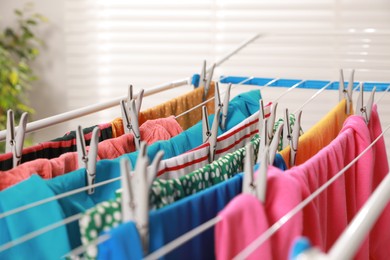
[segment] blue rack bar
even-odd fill
[[[276,87],[284,87],[289,88],[302,81],[303,80],[297,79],[283,79],[283,78],[275,80],[276,78],[252,78],[244,83],[244,85],[252,85],[263,86],[272,81],[276,80],[272,83],[267,86]],[[332,90],[338,90],[339,86],[339,82],[337,81],[331,82],[333,81],[315,80],[304,80],[304,82],[300,84],[297,88],[315,89],[320,89],[326,85],[332,83],[327,89]],[[383,82],[364,82],[364,91],[371,91],[375,85],[377,87],[376,91],[381,92],[385,91],[390,85],[390,81],[389,83]],[[221,76],[220,83],[228,83],[237,84],[249,78],[250,77],[230,76]],[[354,87],[358,86],[359,82],[354,82]],[[347,86],[349,82],[345,82],[345,86]]]

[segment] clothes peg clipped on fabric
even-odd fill
[[[200,75],[199,83],[198,87],[204,87],[206,83],[207,79],[206,78],[206,60],[204,60],[203,63]]]
[[[232,85],[233,84],[229,83],[227,88],[223,103],[222,116],[221,125],[221,127],[224,131],[226,128],[226,124],[228,112],[229,103],[230,99],[230,94]]]
[[[257,159],[257,163],[261,163],[261,159],[263,158],[263,153],[265,152],[265,148],[268,146],[270,141],[268,137],[268,119],[266,118],[262,120],[263,122],[263,126],[261,130],[259,128],[260,134],[260,141],[258,155]]]
[[[11,109],[7,111],[7,122],[6,139],[6,143],[5,152],[7,153],[12,152],[13,156],[13,167],[17,166],[21,163],[23,148],[24,141],[28,117],[28,113],[26,112],[23,113],[20,119],[19,125],[17,129],[15,129],[14,113]]]
[[[202,106],[202,137],[203,143],[208,142],[209,144],[209,163],[211,163],[215,158],[215,154],[217,142],[218,129],[220,120],[219,117],[220,112],[220,108],[219,106],[215,112],[213,123],[213,124],[210,131],[210,128],[207,110],[206,106]]]
[[[127,102],[129,109],[129,102],[134,99],[136,100],[136,107],[139,114],[141,107],[143,99],[144,93],[144,89],[141,89],[138,94],[136,98],[134,98],[133,91],[133,85],[129,85],[128,91]]]
[[[270,105],[264,106],[264,102],[263,99],[260,99],[259,102],[259,120],[258,125],[259,135],[261,132],[262,127],[263,129],[263,120],[266,118],[271,116],[272,110],[272,109],[269,108],[273,105],[272,104]],[[277,102],[276,105],[273,110],[273,111],[275,114],[276,110]],[[274,123],[275,118],[276,117],[270,118],[272,119]],[[271,127],[271,131],[272,133],[272,129]],[[271,133],[269,136],[272,135]]]
[[[275,102],[273,104],[272,102],[270,114],[268,118],[268,126],[269,124],[268,131],[268,139],[271,140],[272,140],[274,134],[273,131],[273,127],[275,123],[276,113],[276,111],[278,104],[279,103]]]
[[[215,110],[216,112],[219,107],[221,111],[222,109],[221,121],[220,123],[221,129],[225,130],[228,111],[229,102],[230,96],[231,84],[229,84],[227,90],[224,100],[224,101],[222,104],[220,93],[219,83],[217,82],[216,81],[215,88]]]
[[[139,93],[136,99],[133,98],[133,88],[130,84],[127,101],[125,100],[121,100],[120,103],[125,133],[133,133],[135,145],[137,150],[140,148],[140,144],[141,140],[139,126],[138,116],[140,111],[140,109],[142,102],[144,92],[143,88]]]
[[[250,141],[245,147],[244,169],[242,188],[242,193],[250,194],[255,195],[254,174],[253,170],[254,162],[254,150],[253,145]]]
[[[244,165],[244,171],[242,191],[244,193],[251,194],[257,197],[260,201],[264,203],[266,194],[267,176],[267,172],[269,164],[268,157],[269,157],[268,150],[268,145],[265,149],[261,159],[260,166],[256,179],[254,179],[253,166],[253,152],[254,154],[253,144],[249,142],[246,146],[246,153]]]
[[[376,92],[376,88],[375,86],[371,92],[370,96],[366,105],[364,105],[364,84],[362,83],[360,83],[360,89],[358,98],[356,106],[355,114],[363,116],[367,124],[368,124],[371,116],[372,108],[374,100],[375,92]]]
[[[95,127],[92,132],[92,136],[90,142],[89,151],[87,152],[85,140],[81,125],[79,125],[76,131],[76,139],[78,158],[78,162],[79,168],[86,168],[86,180],[88,186],[92,186],[95,182],[96,174],[96,168],[98,148],[98,141],[100,130],[98,127]],[[89,194],[94,194],[94,188],[90,188],[87,192]]]
[[[207,142],[211,135],[210,126],[208,116],[208,111],[206,106],[202,106],[202,141],[203,143]]]
[[[285,110],[284,118],[283,139],[283,148],[288,147],[286,146],[290,145],[290,166],[294,166],[295,165],[297,150],[298,152],[298,147],[300,132],[302,110],[299,110],[297,115],[296,116],[296,120],[293,127],[291,127],[289,117],[289,113],[287,107]]]
[[[276,130],[272,138],[271,144],[269,146],[269,160],[270,164],[273,164],[274,161],[277,153],[280,140],[282,137],[282,132],[284,125],[284,123],[281,123]]]
[[[297,157],[299,139],[301,126],[301,120],[302,110],[300,110],[296,116],[296,120],[293,127],[290,137],[290,167],[295,165],[296,161],[296,155]]]
[[[216,66],[215,62],[209,71],[208,72],[206,68],[207,64],[206,60],[204,60],[200,76],[199,83],[199,87],[204,87],[203,100],[204,102],[206,99],[207,95],[209,91],[210,86],[212,79],[213,73]]]
[[[350,77],[350,79],[346,90],[345,88],[343,71],[344,70],[340,69],[340,73],[339,90],[339,101],[340,101],[345,98],[347,102],[346,109],[346,114],[348,114],[348,116],[351,112],[350,110],[352,103],[352,97],[354,81],[354,70],[352,70]]]
[[[203,101],[205,101],[209,91],[213,75],[216,65],[216,63],[214,63],[211,68],[207,75],[207,78],[206,83],[204,89]]]
[[[131,167],[128,159],[121,159],[121,166],[122,198],[121,202],[122,206],[122,222],[130,221],[134,221],[139,232],[143,247],[144,252],[147,253],[149,245],[149,196],[151,185],[157,174],[159,164],[162,158],[164,153],[163,151],[159,151],[155,157],[151,165],[148,168],[149,160],[146,151],[146,142],[141,142],[140,148],[134,173],[131,175]]]

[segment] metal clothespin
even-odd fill
[[[17,129],[15,129],[14,113],[11,109],[7,111],[7,122],[6,139],[6,143],[5,152],[7,153],[12,152],[13,156],[13,167],[20,165],[22,157],[23,147],[28,117],[28,113],[26,112],[23,113],[20,119],[19,125]]]
[[[297,115],[296,118],[290,137],[290,161],[290,167],[295,165],[296,161],[296,156],[298,151],[299,135],[300,137],[301,120],[302,110],[300,110]]]
[[[199,81],[199,86],[197,87],[204,87],[207,81],[206,76],[207,72],[206,71],[206,60],[204,60],[203,63],[202,67]]]
[[[139,232],[145,254],[148,252],[149,242],[149,195],[151,186],[157,174],[159,164],[162,158],[164,153],[163,151],[159,151],[155,157],[151,165],[148,168],[149,160],[146,151],[146,142],[141,142],[140,148],[135,169],[132,175],[131,172],[131,167],[128,159],[121,159],[121,164],[122,198],[121,202],[122,206],[122,218],[123,222],[130,221],[134,221]]]
[[[268,145],[262,154],[262,158],[260,158],[261,163],[256,180],[254,180],[253,167],[253,157],[254,151],[253,146],[250,141],[246,146],[246,153],[244,165],[244,172],[243,181],[242,192],[245,193],[251,194],[257,197],[261,202],[265,203],[267,180],[267,173],[269,162]]]
[[[258,124],[259,134],[261,133],[263,126],[263,124],[264,120],[267,116],[269,113],[268,120],[268,124],[269,126],[267,132],[268,138],[270,141],[273,137],[273,126],[275,122],[276,112],[277,107],[278,103],[276,102],[271,104],[271,108],[269,108],[269,106],[265,107],[262,99],[260,99],[259,102],[259,122]]]
[[[230,98],[231,82],[228,86],[227,92],[225,96],[223,104],[221,101],[220,92],[218,81],[217,83],[216,81],[215,88],[215,110],[216,112],[219,107],[221,111],[222,109],[221,121],[220,123],[221,129],[225,130],[228,111],[229,101]]]
[[[283,148],[284,148],[289,145],[290,145],[290,166],[294,166],[295,165],[297,150],[298,152],[298,144],[300,133],[301,120],[302,110],[298,111],[298,115],[296,116],[296,120],[293,127],[291,127],[289,117],[288,109],[286,107],[285,112],[284,119],[283,140]]]
[[[144,89],[141,89],[138,94],[136,98],[134,98],[133,91],[133,85],[129,85],[128,92],[128,94],[127,99],[128,105],[130,101],[134,99],[136,100],[136,107],[139,114],[141,107],[143,99],[144,93]]]
[[[227,89],[224,99],[222,113],[221,127],[224,131],[226,129],[226,125],[228,112],[229,103],[230,99],[230,94],[232,85],[233,84],[229,83]]]
[[[283,144],[282,148],[284,149],[285,148],[290,144],[290,140],[292,131],[290,123],[290,119],[288,110],[286,107],[284,115],[284,120],[283,137]]]
[[[265,152],[265,148],[269,146],[269,143],[270,141],[268,137],[268,119],[266,118],[262,120],[263,122],[263,126],[261,130],[259,128],[260,134],[260,141],[258,155],[257,159],[257,163],[261,163],[261,159],[263,158],[263,153]]]
[[[350,77],[350,79],[346,90],[345,88],[343,71],[344,70],[340,69],[340,73],[339,92],[339,101],[340,101],[345,98],[347,102],[346,109],[346,114],[348,114],[348,116],[351,112],[350,110],[352,102],[352,96],[354,81],[354,70],[352,70]]]
[[[86,168],[86,181],[88,186],[95,184],[96,172],[97,155],[98,149],[98,145],[100,129],[96,126],[93,130],[88,153],[87,153],[85,140],[81,125],[79,125],[76,131],[76,139],[78,158],[78,162],[79,168]],[[89,194],[94,194],[94,188],[90,188],[87,192]]]
[[[210,131],[210,127],[208,118],[207,107],[203,105],[202,110],[202,137],[203,143],[208,142],[209,144],[209,163],[210,163],[215,160],[215,156],[217,141],[218,130],[219,124],[219,120],[220,108],[219,106],[215,112],[215,113],[212,127]]]
[[[137,151],[140,147],[141,137],[140,135],[138,116],[141,108],[144,91],[143,89],[139,92],[136,99],[133,98],[133,87],[131,84],[128,92],[128,96],[127,100],[121,100],[120,103],[125,133],[132,133],[134,136],[134,140]]]
[[[207,65],[206,60],[204,60],[201,73],[200,76],[199,83],[199,87],[204,87],[203,100],[204,102],[206,99],[207,95],[209,91],[210,86],[212,79],[212,77],[216,66],[215,62],[209,72],[206,68]]]
[[[271,144],[269,146],[269,160],[270,164],[273,164],[274,160],[275,160],[276,154],[278,151],[279,142],[282,137],[282,132],[284,125],[284,123],[281,123],[278,127],[274,134],[272,138]]]
[[[207,80],[205,85],[204,92],[203,101],[205,101],[209,91],[213,75],[216,65],[216,63],[214,63],[211,68],[211,69],[208,73]]]
[[[371,92],[370,96],[366,105],[364,105],[364,84],[362,83],[360,83],[360,90],[358,98],[356,107],[355,114],[363,116],[367,124],[368,124],[371,116],[373,101],[374,103],[374,96],[376,91],[376,87],[375,86]]]

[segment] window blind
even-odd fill
[[[390,58],[390,35],[385,33],[390,31],[390,3],[385,0],[362,1],[342,0],[322,0],[318,1],[300,0],[272,0],[258,1],[250,0],[236,1],[230,0],[158,1],[154,0],[138,1],[112,0],[108,1],[76,0],[65,0],[67,79],[67,97],[69,110],[125,94],[128,85],[132,84],[137,88],[143,88],[192,75],[199,72],[203,60],[214,61],[255,33],[261,33],[265,35],[218,68],[215,75],[234,75],[318,79],[338,79],[338,68],[356,69],[356,80],[389,81]],[[114,115],[109,111],[96,114],[93,122],[111,120]],[[147,99],[152,105],[163,99],[164,93],[156,99]],[[168,93],[167,99],[180,92]]]

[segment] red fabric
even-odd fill
[[[72,152],[70,153],[66,153],[57,158],[51,159],[39,159],[22,164],[8,171],[0,172],[0,191],[19,182],[28,178],[35,173],[46,179],[55,177],[78,169],[78,157],[77,152]],[[181,133],[182,129],[172,115],[172,117],[147,121],[140,126],[141,141],[142,140],[150,144],[158,140],[166,140]],[[111,159],[116,158],[126,153],[135,151],[134,138],[133,134],[126,134],[119,137],[106,140],[98,144],[98,153],[97,160],[106,159]]]

